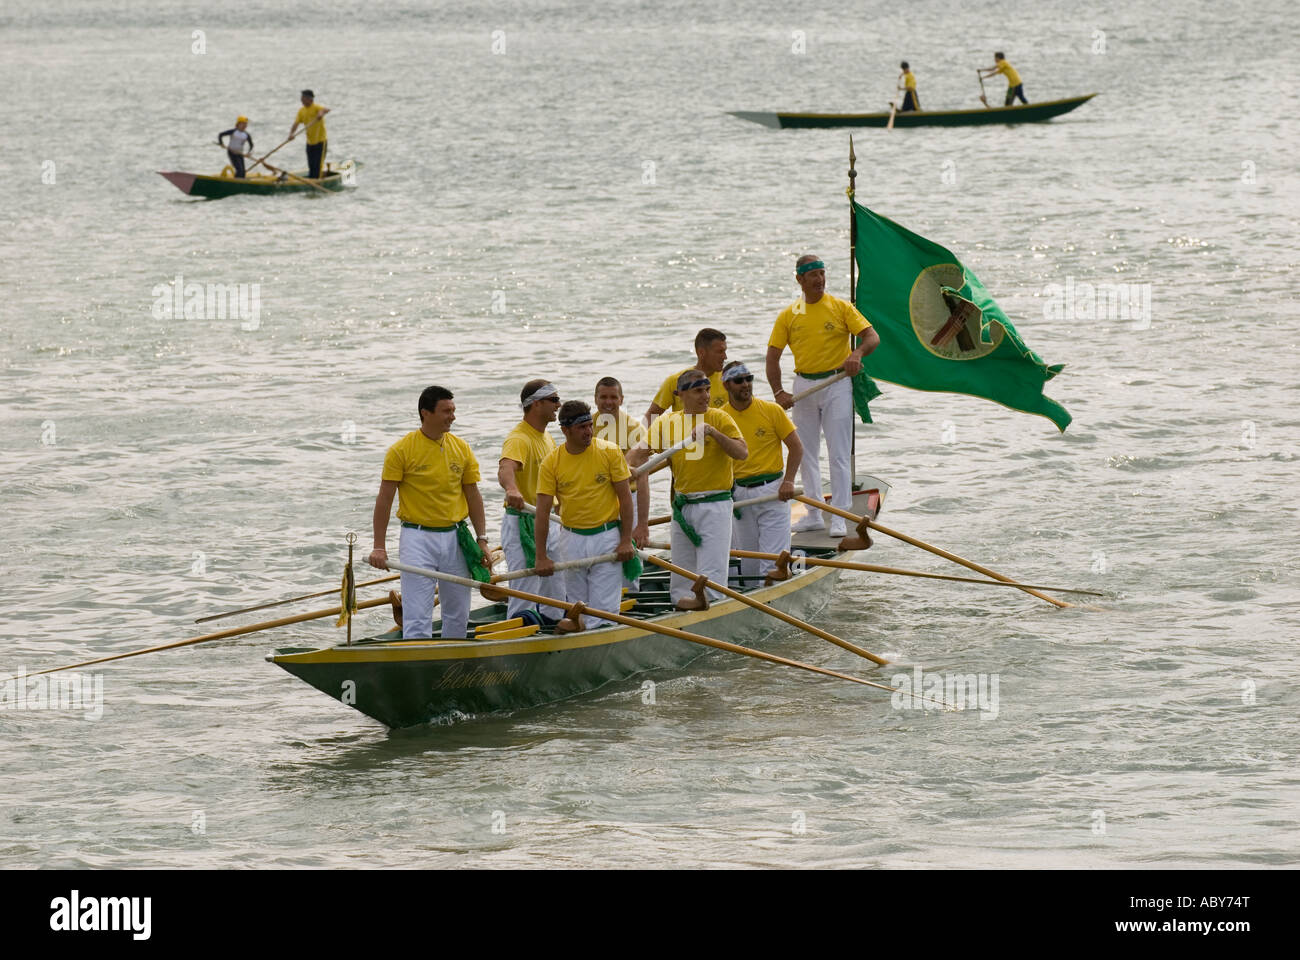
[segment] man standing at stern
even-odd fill
[[[551,511],[556,496],[560,501],[560,520],[568,534],[567,560],[580,560],[616,552],[619,562],[604,562],[585,567],[570,568],[566,573],[566,600],[588,603],[601,610],[618,611],[624,574],[619,564],[632,561],[636,553],[633,544],[633,506],[629,484],[630,470],[619,446],[604,440],[593,439],[594,427],[590,407],[582,401],[570,400],[561,406],[558,419],[566,442],[551,452],[541,463],[537,489],[536,568],[543,581],[553,576],[554,564],[546,550]],[[575,632],[611,622],[584,614],[579,622],[567,616],[555,625],[558,632]]]
[[[805,254],[796,261],[796,279],[802,289],[802,298],[780,312],[770,336],[766,360],[766,374],[776,402],[787,410],[794,406],[793,420],[804,446],[800,477],[807,497],[821,497],[820,453],[821,437],[825,433],[829,464],[832,505],[847,511],[852,507],[852,479],[851,464],[854,411],[851,378],[861,370],[863,357],[871,353],[881,342],[874,328],[852,304],[825,293],[825,267],[821,258]],[[795,359],[794,393],[801,393],[843,369],[850,376],[794,405],[793,394],[782,389],[781,355],[788,345]],[[813,510],[794,530],[822,529],[822,512]],[[831,537],[844,537],[847,532],[843,518],[833,517],[830,528]],[[856,349],[851,346],[854,335],[862,338]]]
[[[400,562],[470,578],[472,567],[478,567],[479,579],[488,579],[485,558],[487,541],[484,507],[477,484],[480,479],[479,465],[467,443],[449,432],[456,415],[452,392],[441,386],[429,386],[417,401],[421,428],[408,434],[387,450],[373,516],[374,547],[368,559],[372,566],[387,570],[386,533],[395,493],[399,501],[397,516],[401,521]],[[436,582],[426,577],[402,572],[401,577],[403,639],[431,638]],[[441,583],[442,638],[465,638],[470,606],[470,587],[445,581]],[[472,522],[478,539],[470,538],[466,517]]]
[[[315,103],[313,90],[302,90],[300,101],[302,105],[290,130],[290,139],[294,136],[300,123],[306,126],[306,151],[309,169],[308,176],[314,179],[320,178],[327,151],[327,137],[324,116],[330,112],[328,108]]]
[[[503,443],[497,479],[505,492],[506,507],[502,528],[502,545],[510,572],[535,567],[536,539],[534,516],[524,507],[536,504],[536,492],[541,463],[557,446],[546,430],[548,424],[554,421],[561,402],[556,387],[545,379],[534,379],[525,384],[520,395],[523,418],[508,435]],[[563,601],[565,577],[561,574],[543,581],[534,576],[519,579],[515,584],[520,591],[543,595]],[[527,609],[538,610],[536,605],[515,597],[509,597],[506,616],[513,619]],[[554,531],[548,546],[551,552],[562,553],[562,531]],[[546,607],[537,612],[553,620],[563,614],[557,608]]]
[[[741,361],[732,361],[723,370],[723,382],[730,396],[729,404],[722,409],[734,419],[748,448],[748,459],[735,465],[735,498],[738,509],[745,500],[776,494],[780,499],[740,509],[732,528],[732,548],[778,554],[790,548],[790,510],[788,501],[794,496],[794,477],[803,459],[803,447],[793,423],[779,404],[753,397],[753,375]],[[741,577],[754,578],[765,575],[775,564],[773,560],[741,559]],[[788,458],[783,466],[781,445],[788,447]]]
[[[673,454],[670,460],[675,490],[672,501],[671,547],[673,563],[725,585],[728,573],[732,514],[733,460],[745,461],[749,451],[734,420],[723,410],[710,408],[710,381],[703,371],[691,368],[679,376],[675,393],[683,410],[666,413],[652,423],[647,433],[647,447],[638,447],[629,454],[628,461],[634,468],[648,460],[650,450],[660,452],[691,436],[695,443]],[[670,575],[670,597],[679,609],[704,609],[710,599],[719,599],[722,595],[709,589],[706,599],[691,596],[691,581],[674,573]]]

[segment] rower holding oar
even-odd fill
[[[594,400],[598,413],[594,422],[596,438],[610,442],[618,446],[624,457],[644,440],[645,428],[622,409],[624,398],[620,381],[610,375],[596,381]],[[639,482],[634,475],[630,480],[633,503],[633,535],[640,544],[648,538],[649,497],[649,480]],[[639,579],[626,579],[625,586],[630,594],[639,593]]]
[[[289,134],[289,140],[294,137],[300,124],[306,125],[306,151],[309,170],[308,176],[313,179],[320,178],[327,151],[327,136],[324,116],[331,111],[327,108],[314,102],[314,92],[308,89],[301,92],[301,106]]]
[[[881,342],[875,330],[853,304],[825,293],[825,265],[817,256],[805,255],[797,258],[795,275],[803,293],[799,301],[785,308],[778,316],[769,339],[765,370],[776,402],[789,411],[793,406],[793,420],[803,444],[801,483],[809,495],[816,496],[822,491],[820,465],[821,436],[825,435],[828,455],[832,503],[845,511],[852,506],[852,482],[851,461],[854,425],[854,410],[851,378],[861,370],[863,357],[871,353]],[[782,389],[781,355],[789,345],[795,360],[794,393],[803,393],[843,369],[847,377],[795,404],[793,394]],[[821,515],[810,513],[793,529],[797,531],[822,529]],[[833,538],[846,536],[846,525],[837,517],[831,521],[830,534]],[[853,348],[853,337],[861,335],[861,342]]]
[[[479,465],[467,443],[449,432],[456,416],[453,394],[445,388],[431,385],[422,392],[418,402],[420,426],[393,445],[387,452],[373,515],[374,547],[369,557],[370,565],[387,570],[386,533],[395,493],[402,530],[399,543],[400,562],[485,581],[490,577],[485,562],[487,542],[484,506],[477,484],[480,479]],[[424,577],[402,573],[403,639],[431,638],[435,591],[433,582]],[[466,637],[471,595],[467,586],[447,584],[442,587],[442,637]],[[477,540],[468,532],[467,516],[477,532]]]
[[[521,390],[520,399],[523,417],[507,436],[502,446],[497,479],[505,493],[506,506],[501,535],[508,571],[528,570],[536,565],[536,534],[534,518],[525,508],[535,505],[541,463],[557,446],[546,430],[549,423],[555,421],[561,402],[557,388],[547,380],[535,379],[527,382]],[[507,618],[515,618],[529,609],[551,621],[564,615],[560,608],[565,598],[565,574],[544,579],[532,577],[519,580],[519,590],[549,596],[560,602],[554,607],[535,608],[516,597],[511,597],[507,606]],[[563,527],[555,525],[549,529],[548,553],[564,558]]]
[[[248,118],[244,116],[239,116],[234,127],[218,134],[217,142],[227,149],[228,157],[233,168],[235,177],[241,179],[245,177],[244,158],[252,153],[254,148],[252,137],[247,131]],[[222,140],[226,137],[230,138],[228,144]]]
[[[776,554],[789,550],[791,533],[789,500],[795,495],[794,477],[802,462],[803,448],[794,425],[784,410],[776,403],[753,397],[753,375],[741,361],[732,361],[723,370],[723,382],[731,399],[723,410],[734,419],[747,446],[749,457],[735,465],[735,498],[739,514],[732,524],[732,548]],[[774,561],[745,558],[741,560],[741,576],[750,579],[764,576],[774,565]],[[758,497],[768,501],[739,509],[741,504]],[[783,466],[782,443],[788,448],[788,458]]]
[[[1005,106],[1009,107],[1013,105],[1015,98],[1018,96],[1022,103],[1027,105],[1028,102],[1024,95],[1022,82],[1019,74],[1006,59],[1003,52],[994,52],[995,63],[993,67],[978,71],[980,79],[1001,74],[1005,76],[1008,83],[1005,100]]]
[[[613,443],[595,438],[591,408],[582,401],[571,400],[560,406],[559,423],[566,440],[540,463],[536,503],[536,569],[543,582],[552,575],[555,566],[547,553],[547,539],[551,520],[550,511],[557,496],[560,503],[560,520],[567,533],[567,558],[573,562],[616,552],[619,563],[628,564],[634,560],[632,495],[628,484],[631,472],[621,450]],[[620,604],[624,569],[615,563],[605,562],[569,569],[565,575],[565,597],[571,603],[590,604],[600,609],[617,610]],[[585,614],[577,621],[566,617],[555,624],[558,632],[575,632],[610,622]],[[639,570],[627,571],[639,575]]]
[[[748,448],[735,421],[723,410],[710,408],[710,382],[704,372],[694,368],[680,374],[675,392],[684,408],[660,416],[648,429],[646,446],[633,450],[627,459],[635,468],[646,462],[650,451],[662,452],[691,436],[696,442],[671,455],[673,479],[671,542],[673,557],[683,566],[704,575],[715,582],[726,583],[729,563],[734,475],[732,460],[744,461],[748,456]],[[701,609],[709,605],[703,593],[691,598],[692,581],[674,573],[670,579],[670,597],[679,609]],[[722,595],[709,590],[709,599],[718,599]]]

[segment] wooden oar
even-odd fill
[[[825,378],[813,386],[793,396],[791,402],[792,406],[802,400],[850,376],[845,370],[840,370],[832,376]]]
[[[699,594],[699,587],[708,587],[742,603],[845,649],[879,665],[888,665],[888,661],[850,642],[837,637],[806,622],[722,584],[717,583],[698,573],[693,572],[656,555],[647,554],[646,558],[648,562],[694,582]]]
[[[742,509],[746,507],[775,501],[780,499],[779,493],[765,495],[750,499],[733,501],[733,509]],[[664,515],[647,520],[647,526],[668,523],[672,519],[671,515]],[[795,498],[804,492],[802,487],[796,487],[794,493]]]
[[[692,435],[666,449],[662,452],[650,458],[642,465],[632,470],[632,475],[637,478],[659,469],[668,463],[672,456],[694,443],[695,439],[692,430]]]
[[[305,133],[309,128],[322,120],[325,114],[321,114],[315,119],[303,127],[301,131],[296,132],[272,150],[256,161],[246,170],[246,174],[258,166],[264,164],[267,157],[271,156],[294,139],[301,133]]]
[[[825,559],[805,556],[797,558],[788,553],[776,554],[744,550],[731,550],[730,554],[735,557],[789,562],[794,559],[800,559],[805,564],[866,572],[916,577],[991,586],[1041,590],[1098,596],[1105,596],[1098,591],[1027,584],[1012,581],[990,580],[944,575],[849,561]]]
[[[806,504],[852,521],[860,527],[864,525],[879,532],[915,546],[997,580],[1010,583],[1030,594],[1059,607],[1071,607],[1076,605],[1046,595],[1031,587],[1023,586],[1007,577],[973,562],[909,536],[882,526],[867,518],[832,506],[818,499],[802,496],[795,499]]]
[[[593,566],[599,563],[620,562],[616,553],[612,552],[587,558],[555,562],[553,566],[556,572]],[[489,583],[494,584],[538,575],[537,567],[515,571],[511,571],[500,575],[493,576]],[[548,605],[553,606],[563,606],[552,599]]]
[[[303,178],[293,173],[265,162],[262,164],[273,172],[283,175],[295,181],[309,185],[321,192],[328,195],[329,191],[320,186],[317,182],[307,178]],[[252,169],[250,166],[245,172],[245,180]]]
[[[575,620],[584,613],[645,631],[678,638],[711,647],[809,671],[892,692],[903,692],[893,687],[756,650],[681,630],[677,628],[624,616],[620,614],[592,608],[582,603],[559,603],[554,599],[508,588],[488,585],[492,589],[530,602],[548,606],[567,606],[569,616]],[[474,580],[440,572],[390,561],[389,566],[397,570],[477,588],[485,585]],[[955,709],[951,705],[930,699],[948,709]]]
[[[279,626],[287,625],[330,616],[336,616],[341,613],[341,606],[336,606],[329,609],[314,611],[280,619],[209,634],[125,653],[103,657],[65,666],[38,671],[28,675],[33,676],[73,669],[183,646],[233,637]],[[369,608],[392,603],[392,597],[388,596],[357,603],[357,610]]]
[[[977,78],[979,82],[981,91],[980,99],[986,108],[990,108],[987,102],[985,88],[984,88],[982,72],[977,67]]]
[[[886,129],[890,130],[894,129],[894,121],[896,113],[896,103],[891,100],[890,105],[891,109],[887,124]]]
[[[300,601],[340,593],[340,587],[335,587],[330,589],[304,595],[210,615],[196,619],[194,623],[201,623]],[[399,579],[397,574],[391,575],[355,584],[355,588],[363,587],[388,582]]]

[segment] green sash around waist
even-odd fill
[[[518,517],[518,525],[520,541],[524,554],[526,568],[533,568],[536,564],[535,519],[534,515],[512,507],[507,507],[505,513]]]
[[[719,502],[733,500],[731,490],[727,490],[707,495],[694,495],[679,493],[674,494],[672,501],[672,517],[694,546],[698,547],[702,544],[702,539],[694,527],[687,522],[681,508],[688,504]]]
[[[472,534],[466,520],[462,520],[455,527],[458,544],[462,553],[472,578],[480,582],[486,582],[490,580],[490,571],[487,565],[484,552]]]

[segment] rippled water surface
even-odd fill
[[[1023,579],[1104,590],[1103,611],[1059,610],[1016,592],[851,573],[818,619],[825,628],[899,661],[999,678],[997,718],[894,709],[889,695],[715,652],[657,681],[653,706],[633,680],[566,703],[445,727],[390,733],[262,661],[272,645],[338,639],[324,622],[120,661],[103,667],[104,712],[1,711],[0,864],[7,866],[1277,866],[1297,864],[1297,442],[1297,91],[1290,6],[1256,3],[1247,17],[1212,4],[1030,4],[1010,19],[996,6],[727,3],[274,5],[9,1],[0,12],[5,150],[0,152],[1,671],[31,670],[195,636],[194,617],[335,584],[348,530],[367,534],[383,451],[413,424],[415,396],[432,381],[457,391],[459,433],[492,465],[523,381],[540,374],[579,397],[604,373],[619,376],[638,414],[663,376],[686,363],[699,326],[725,329],[731,356],[759,363],[774,314],[792,297],[792,258],[811,249],[828,259],[830,291],[847,296],[846,130],[774,131],[727,116],[728,110],[870,111],[889,99],[899,58],[912,61],[927,108],[977,106],[973,69],[1006,48],[1032,100],[1101,93],[1067,118],[1027,127],[858,131],[859,199],[961,255],[1045,359],[1068,367],[1047,389],[1075,416],[1068,431],[980,400],[885,386],[873,426],[858,428],[860,467],[893,482],[887,524]],[[190,201],[154,171],[219,169],[214,136],[244,112],[262,150],[286,137],[303,85],[329,107],[330,158],[362,160],[357,188],[339,195]],[[175,280],[260,285],[261,321],[155,318],[155,290]],[[1045,316],[1044,288],[1065,281],[1151,284],[1151,322]],[[772,651],[852,673],[866,664],[823,642],[783,629],[765,643]],[[959,573],[916,549],[882,537],[873,562]],[[501,498],[485,483],[494,528]],[[276,155],[301,166],[297,142]]]

